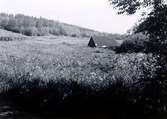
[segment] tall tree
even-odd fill
[[[150,39],[149,46],[151,47],[147,47],[153,50],[151,51],[153,51],[160,54],[166,54],[167,56],[167,50],[166,52],[167,46],[167,5],[163,5],[163,4],[153,10],[143,22],[139,24],[139,27],[138,25],[135,31],[136,33],[138,32],[142,32],[149,36],[149,41]]]
[[[115,9],[118,9],[118,13],[121,14],[125,13],[129,14],[133,14],[137,12],[137,10],[148,7],[152,6],[152,10],[150,13],[149,12],[147,17],[143,19],[141,23],[136,27],[135,33],[139,32],[143,32],[145,34],[149,36],[150,43],[148,46],[149,48],[147,49],[155,49],[151,52],[162,54],[166,53],[167,55],[167,52],[164,52],[167,44],[166,38],[167,40],[167,6],[165,2],[165,0],[109,0],[114,6]]]
[[[121,14],[125,13],[129,14],[133,14],[137,12],[136,11],[142,8],[147,8],[145,7],[153,6],[154,10],[155,9],[160,6],[160,5],[165,3],[165,0],[109,0],[111,3],[112,4],[115,6],[113,7],[119,10],[118,13]]]
[[[150,80],[149,86],[154,88],[157,87],[156,91],[149,90],[148,91],[146,87],[146,92],[149,92],[149,95],[154,94],[152,95],[156,95],[156,98],[153,98],[153,100],[158,100],[160,101],[158,105],[156,102],[154,104],[155,108],[158,108],[159,105],[159,110],[166,111],[167,111],[167,82],[166,84],[167,80],[167,50],[166,52],[167,46],[167,9],[166,0],[109,0],[114,6],[114,8],[118,9],[118,13],[121,14],[125,13],[129,14],[133,14],[137,12],[137,10],[151,6],[152,8],[152,10],[148,15],[137,27],[135,32],[142,32],[149,36],[149,42],[147,46],[148,50],[148,52],[151,52],[158,56],[157,59],[158,65],[156,73],[156,78]]]

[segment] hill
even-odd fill
[[[85,28],[79,27],[80,26],[71,25],[64,23],[63,23],[56,21],[43,18],[42,17],[38,18],[30,16],[26,16],[21,14],[16,14],[16,15],[1,13],[0,16],[0,27],[3,29],[14,32],[23,34],[29,36],[36,36],[53,35],[60,35],[76,37],[89,37],[92,35],[105,35],[108,33],[103,33],[93,30]]]
[[[57,21],[51,20],[44,18],[41,17],[39,18],[31,16],[27,16],[22,14],[18,14],[14,15],[10,14],[0,13],[0,29],[2,29],[13,32],[21,34],[27,36],[46,36],[51,35],[58,36],[62,36],[81,37],[88,37],[93,36],[100,37],[101,41],[100,42],[106,41],[109,42],[113,42],[111,41],[115,42],[111,44],[117,44],[116,47],[119,43],[119,46],[125,38],[126,36],[124,35],[107,33],[105,32],[101,32],[94,30],[77,26],[76,25],[72,25],[65,23],[64,23]],[[6,31],[3,32],[6,33]],[[14,33],[13,35],[15,36]],[[9,35],[10,37],[10,34]]]
[[[111,34],[90,29],[84,28],[77,26],[64,23],[57,21],[47,19],[42,17],[38,18],[30,16],[26,16],[22,14],[18,14],[14,15],[10,14],[0,13],[0,28],[3,29],[14,32],[23,34],[29,36],[36,36],[55,35],[60,35],[76,37],[81,37],[100,36],[105,36],[112,37],[117,40],[122,39],[122,36],[118,34]]]

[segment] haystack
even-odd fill
[[[96,47],[96,45],[93,39],[93,37],[91,37],[88,44],[89,47]]]

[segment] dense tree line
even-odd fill
[[[57,21],[51,20],[46,19],[41,17],[39,18],[27,16],[20,14],[16,14],[16,15],[1,13],[0,16],[0,27],[3,29],[14,32],[19,33],[30,36],[40,36],[52,34],[53,35],[64,35],[64,36],[68,35],[74,37],[89,37],[92,35],[103,35],[103,33],[102,33],[88,29],[83,28],[72,25],[64,24],[66,23],[61,23]]]
[[[2,14],[4,13],[0,14],[0,25],[3,29],[19,33],[30,36],[38,36],[50,34],[59,35],[66,35],[66,34],[65,30],[60,27],[58,23],[51,20],[49,20],[42,18],[38,18],[26,16],[20,14],[13,16],[15,15]]]

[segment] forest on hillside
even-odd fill
[[[0,28],[3,29],[14,32],[23,34],[29,36],[36,36],[53,35],[60,35],[76,37],[89,37],[92,35],[105,35],[105,33],[100,33],[100,32],[88,29],[79,27],[77,26],[67,24],[58,22],[59,21],[50,20],[43,18],[42,17],[38,18],[30,16],[26,16],[21,14],[12,15],[12,14],[1,13],[0,16]]]

